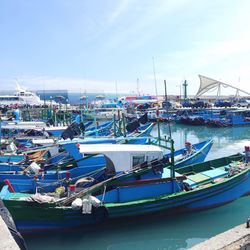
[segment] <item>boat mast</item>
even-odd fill
[[[164,80],[165,95],[165,99],[166,109],[168,117],[169,118],[167,119],[171,119],[169,117],[169,111],[168,110],[169,106],[167,102],[168,101],[167,94],[167,89],[166,80]],[[172,137],[171,136],[171,132],[170,121],[171,120],[169,120],[168,125],[169,131],[169,135],[171,139]]]
[[[1,143],[2,138],[2,134],[1,130],[2,124],[2,120],[0,116],[0,152],[2,148],[2,141]]]

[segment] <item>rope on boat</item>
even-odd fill
[[[105,196],[106,192],[107,185],[104,185],[103,196],[102,194],[102,199],[101,203],[105,202],[104,201]]]
[[[103,167],[103,168],[93,171],[89,173],[84,174],[73,178],[70,178],[70,181],[74,182],[84,177],[91,177],[98,173],[100,173],[104,170],[105,170],[106,167]],[[41,185],[37,188],[45,188],[51,186],[56,186],[60,184],[65,182],[65,179],[62,179],[54,182],[48,183],[37,182],[37,185]]]

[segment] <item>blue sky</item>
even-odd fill
[[[233,1],[229,0],[125,0],[44,0],[40,1],[22,0],[0,0],[0,83],[1,89],[15,89],[15,78],[28,89],[67,89],[82,92],[115,92],[117,87],[117,92],[136,93],[138,88],[141,94],[156,94],[153,65],[154,61],[158,95],[164,93],[163,79],[167,80],[168,94],[179,94],[184,78],[188,81],[188,94],[196,94],[199,87],[199,74],[220,80],[249,91],[250,73],[249,69],[250,63],[250,1],[246,0]]]

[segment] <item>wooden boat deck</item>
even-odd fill
[[[187,180],[184,181],[189,184],[191,187],[198,186],[198,185],[214,181],[214,180],[219,178],[226,177],[228,174],[228,172],[224,170],[224,166],[223,168],[219,168],[203,171],[205,172],[193,174],[187,176]]]

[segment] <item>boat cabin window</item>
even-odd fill
[[[146,157],[146,161],[149,162],[154,160],[158,158],[154,155],[149,155],[147,156]]]
[[[143,163],[145,160],[145,155],[136,155],[132,156],[132,168],[133,168],[137,165]]]

